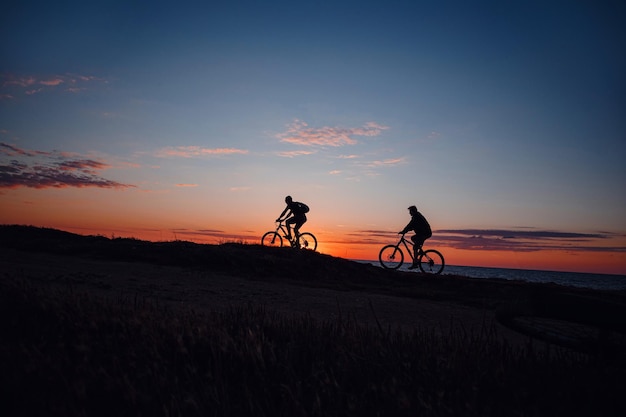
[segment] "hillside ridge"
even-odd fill
[[[623,301],[626,299],[626,292],[581,289],[550,284],[531,283],[494,278],[490,279],[476,278],[447,274],[430,276],[415,272],[390,271],[374,265],[335,257],[317,252],[239,243],[202,244],[179,240],[162,242],[153,242],[130,238],[81,235],[56,229],[19,225],[0,225],[0,247],[27,252],[40,252],[54,255],[76,257],[101,262],[128,262],[187,268],[239,277],[251,280],[278,281],[291,285],[299,285],[349,291],[356,290],[406,297],[449,301],[462,304],[493,308],[527,296],[535,292],[564,292],[606,297]]]

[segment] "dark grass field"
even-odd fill
[[[27,268],[6,269],[0,280],[0,415],[11,416],[141,415],[146,416],[538,416],[584,415],[621,416],[626,414],[626,355],[619,351],[582,352],[532,340],[516,344],[502,336],[488,323],[478,329],[460,326],[445,328],[428,323],[407,330],[376,321],[363,323],[354,316],[335,314],[332,319],[320,319],[305,313],[291,314],[273,308],[271,304],[250,301],[213,308],[182,307],[137,293],[96,292],[83,285],[56,285],[32,276]],[[239,244],[203,245],[180,241],[157,243],[98,236],[80,236],[56,230],[19,226],[1,226],[0,247],[8,255],[37,253],[68,262],[85,262],[97,269],[118,261],[144,268],[156,265],[190,271],[206,280],[218,276],[240,280],[238,286],[271,286],[385,297],[401,307],[400,300],[452,309],[461,308],[492,312],[539,293],[551,295],[572,294],[624,304],[624,292],[605,292],[496,280],[479,280],[455,276],[430,277],[389,271],[316,253]],[[101,277],[98,286],[108,288]]]

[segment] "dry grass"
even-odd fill
[[[390,415],[494,415],[617,415],[625,409],[622,402],[624,364],[605,363],[583,355],[554,350],[517,349],[491,337],[488,330],[475,335],[458,331],[442,337],[426,328],[409,333],[386,331],[341,319],[331,322],[318,322],[308,317],[288,318],[252,306],[228,312],[200,315],[189,312],[183,314],[152,304],[124,298],[113,302],[73,293],[42,294],[5,277],[2,288],[1,358],[4,415],[253,415],[257,416]]]

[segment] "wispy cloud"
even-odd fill
[[[33,157],[37,155],[50,155],[50,152],[37,151],[25,150],[9,144],[4,143],[0,143],[0,155],[11,156],[20,156]]]
[[[154,155],[162,158],[175,157],[192,158],[239,154],[247,154],[248,150],[233,148],[206,148],[198,146],[181,146],[177,147],[168,147],[158,150]]]
[[[299,150],[297,151],[291,151],[279,152],[278,154],[279,156],[291,158],[304,155],[308,155],[316,153],[315,151]]]
[[[245,186],[240,186],[238,187],[231,187],[229,190],[233,192],[243,192],[248,191],[252,188],[251,187]]]
[[[288,126],[286,131],[276,136],[283,142],[306,146],[326,146],[337,147],[347,145],[353,145],[357,143],[356,137],[360,136],[371,137],[380,135],[382,131],[389,128],[386,126],[380,125],[374,122],[370,122],[361,127],[346,128],[340,127],[309,127],[308,124],[300,120],[296,120]]]
[[[546,250],[589,251],[626,252],[626,246],[612,244],[619,240],[619,236],[609,233],[583,233],[545,230],[491,229],[443,229],[436,231],[436,241],[441,244],[460,249],[471,250],[509,251],[528,252]]]
[[[382,160],[378,160],[367,163],[367,166],[372,168],[377,167],[386,167],[393,166],[405,163],[406,162],[406,158],[402,157],[398,158],[388,159]]]
[[[427,246],[434,247],[448,247],[465,250],[486,251],[505,251],[532,252],[546,250],[554,250],[576,252],[609,252],[622,253],[626,252],[626,247],[624,243],[624,236],[606,232],[588,233],[527,229],[520,230],[516,229],[442,229],[433,231],[433,237],[427,241]],[[358,244],[378,244],[382,245],[396,242],[399,238],[396,232],[381,230],[363,230],[345,235],[346,240]]]
[[[184,183],[180,183],[175,185],[176,187],[180,187],[184,188],[189,187],[196,187],[199,185],[197,184],[190,184]]]
[[[541,230],[530,230],[526,229],[522,230],[508,229],[443,229],[438,231],[440,233],[464,235],[475,237],[479,236],[484,237],[492,237],[504,239],[520,239],[518,238],[535,239],[605,239],[610,236],[602,233],[592,233],[594,234],[585,233],[565,232]]]
[[[104,79],[93,76],[89,76],[73,74],[53,75],[42,77],[37,77],[29,75],[0,74],[0,98],[7,99],[12,99],[24,95],[33,95],[45,92],[58,90],[71,93],[75,93],[87,89],[92,83],[107,83]]]
[[[133,185],[125,184],[103,178],[99,172],[111,167],[107,163],[73,154],[58,152],[47,152],[22,149],[14,145],[0,143],[0,189],[13,189],[21,187],[36,188],[94,187],[107,188],[123,188],[134,187]]]
[[[41,85],[48,86],[56,86],[60,85],[64,83],[64,80],[60,78],[55,78],[46,80],[42,80],[39,82]]]
[[[437,140],[441,138],[442,136],[440,132],[435,131],[431,131],[427,136],[427,139],[432,140]]]

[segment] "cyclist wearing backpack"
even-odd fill
[[[414,244],[414,258],[413,263],[408,269],[414,269],[419,266],[417,262],[419,250],[419,248],[423,245],[424,241],[432,236],[431,228],[428,222],[422,214],[417,210],[416,206],[410,206],[408,209],[411,216],[411,220],[403,230],[397,233],[400,234],[404,234],[411,230],[412,230],[416,233],[411,238]]]
[[[278,222],[283,220],[283,215],[286,218],[291,215],[292,217],[288,218],[285,223],[287,228],[288,233],[287,238],[291,240],[291,224],[294,224],[294,232],[296,237],[298,237],[300,228],[307,220],[305,213],[309,212],[309,208],[306,204],[299,202],[293,201],[291,196],[285,197],[285,202],[287,205],[276,221]]]

